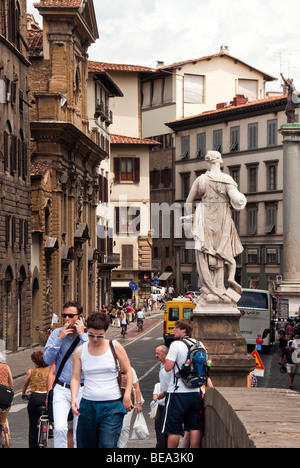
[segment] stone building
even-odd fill
[[[0,155],[0,340],[4,340],[7,350],[15,350],[19,347],[28,346],[31,342],[31,273],[30,269],[31,251],[31,245],[29,153],[29,135],[28,72],[30,64],[28,60],[26,45],[26,0],[1,0],[0,5]]]
[[[241,212],[233,211],[233,217],[245,251],[237,257],[237,281],[245,288],[267,289],[271,292],[275,291],[278,277],[283,275],[283,154],[282,137],[278,131],[286,120],[285,112],[286,96],[269,97],[249,102],[243,95],[238,95],[229,103],[218,103],[215,110],[169,123],[167,124],[176,134],[175,179],[175,201],[183,205],[196,178],[207,170],[206,151],[212,149],[221,151],[223,160],[222,171],[231,175],[238,185],[239,189],[247,197],[247,207]],[[182,232],[182,237],[175,240],[176,257],[181,260],[177,272],[177,282],[183,289],[186,277],[194,289],[198,289],[193,240]],[[183,141],[188,141],[188,154],[182,159]],[[299,109],[295,114],[299,121]]]
[[[70,299],[78,301],[83,305],[85,317],[96,308],[97,300],[97,254],[96,211],[99,200],[99,185],[98,168],[101,162],[108,154],[107,149],[99,144],[99,135],[96,128],[91,128],[89,124],[87,105],[88,59],[87,49],[98,37],[98,33],[93,2],[89,0],[85,2],[61,0],[54,2],[50,0],[43,0],[35,5],[43,19],[43,31],[35,27],[29,31],[30,58],[32,65],[30,75],[31,92],[30,101],[32,106],[30,118],[31,122],[32,150],[31,160],[32,200],[32,240],[33,324],[34,341],[38,341],[40,332],[44,332],[50,325],[53,314],[60,316],[63,304]]]

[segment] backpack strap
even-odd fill
[[[189,337],[182,337],[179,341],[184,343],[187,346],[188,350],[187,356],[186,361],[189,355],[189,352],[191,347],[194,343],[189,340]],[[174,371],[174,379],[173,381],[175,385],[175,392],[178,388],[178,383],[179,377],[176,377],[176,373],[177,375],[178,373],[179,372],[175,373],[175,368]],[[175,363],[176,367],[177,365],[178,371],[180,371],[180,368],[176,360]],[[176,380],[176,384],[175,382]]]
[[[64,356],[61,362],[59,369],[58,369],[54,383],[55,385],[59,379],[59,377],[67,361],[75,349],[78,344],[80,340],[79,334],[74,340],[73,342]]]

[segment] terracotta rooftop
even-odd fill
[[[29,55],[37,57],[42,55],[43,49],[43,31],[41,30],[28,30],[27,33],[28,41]]]
[[[31,176],[44,176],[51,166],[51,162],[45,161],[35,161],[31,163]]]
[[[285,99],[287,95],[281,95],[277,96],[273,96],[262,99],[252,101],[238,105],[231,104],[230,106],[218,108],[213,110],[206,111],[202,113],[196,115],[185,117],[168,123],[172,124],[176,122],[183,122],[188,120],[193,119],[199,118],[211,115],[218,114],[234,110],[235,109],[251,109],[251,107],[261,104],[265,104],[272,103]]]
[[[88,65],[89,67],[89,71],[92,72],[103,71],[101,70],[110,71],[116,71],[137,72],[154,72],[157,70],[156,69],[144,66],[135,65],[121,64],[117,64],[101,62],[89,61]]]
[[[154,145],[158,145],[161,144],[157,141],[149,139],[142,139],[133,137],[111,134],[110,136],[110,140],[111,144],[129,144]]]

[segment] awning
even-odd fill
[[[158,278],[159,281],[166,281],[172,274],[173,276],[173,272],[166,272],[164,273],[159,277]]]
[[[129,286],[130,280],[126,280],[128,281],[112,281],[111,283],[111,287],[114,288],[129,288]]]

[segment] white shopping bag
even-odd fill
[[[142,412],[137,414],[132,433],[131,438],[132,439],[144,440],[148,439],[149,435],[149,431],[144,417],[142,413]]]

